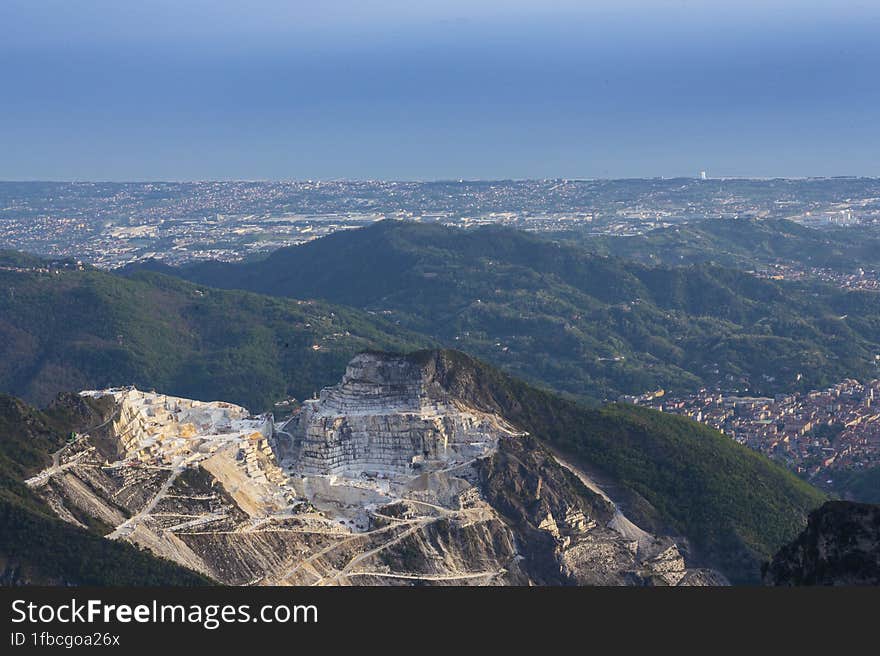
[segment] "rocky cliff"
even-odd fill
[[[825,504],[810,515],[807,528],[796,540],[782,548],[767,566],[764,573],[765,582],[772,585],[880,585],[880,505],[864,504],[840,501],[833,501]]]
[[[356,476],[365,472],[399,474],[455,467],[495,450],[500,437],[518,433],[499,416],[479,411],[453,398],[432,382],[416,364],[407,359],[361,354],[351,361],[340,385],[322,390],[319,399],[306,401],[300,414],[292,424],[296,435],[294,460],[299,471],[323,474],[345,473]]]

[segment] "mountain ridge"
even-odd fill
[[[880,585],[880,505],[867,504],[839,501],[830,501],[810,514],[807,526],[797,538],[783,547],[763,569],[764,582],[779,586],[823,585],[827,586]]]
[[[431,342],[378,317],[357,310],[323,303],[270,298],[244,292],[213,290],[163,274],[143,273],[131,279],[94,269],[33,270],[0,270],[0,371],[0,390],[45,405],[61,391],[136,383],[144,388],[157,387],[191,396],[223,398],[263,410],[291,396],[303,398],[341,373],[350,355],[366,347],[428,346]]]
[[[597,253],[629,258],[644,263],[677,266],[705,262],[713,262],[722,266],[741,268],[755,268],[777,263],[796,263],[805,267],[823,267],[851,271],[858,267],[877,268],[880,263],[880,240],[870,232],[833,228],[818,230],[787,219],[722,218],[701,220],[670,227],[655,229],[635,236],[601,236],[576,234],[558,236],[563,239],[569,239]]]
[[[282,249],[257,262],[199,264],[179,270],[179,275],[219,287],[244,288],[271,295],[326,299],[379,313],[448,347],[463,349],[538,384],[586,399],[600,400],[660,388],[690,392],[702,387],[746,388],[760,394],[819,388],[847,376],[868,377],[875,373],[874,356],[879,351],[880,300],[867,292],[846,292],[822,285],[783,284],[705,262],[688,267],[649,267],[614,257],[598,256],[578,247],[497,226],[469,230],[384,220],[366,228],[340,232],[304,245]]]
[[[357,357],[399,370],[399,362],[407,364],[433,392],[429,393],[429,414],[420,425],[426,439],[437,430],[453,430],[450,416],[440,421],[431,413],[452,411],[473,414],[472,408],[503,420],[522,433],[502,437],[494,454],[478,458],[470,465],[452,463],[466,479],[476,482],[507,528],[502,528],[472,497],[448,517],[419,518],[426,508],[417,504],[439,495],[445,505],[466,489],[443,474],[420,476],[418,467],[410,476],[413,493],[406,495],[402,504],[389,506],[371,519],[372,550],[382,546],[374,541],[387,530],[394,546],[382,547],[383,557],[368,567],[342,567],[332,559],[319,567],[328,582],[347,580],[378,583],[399,580],[380,574],[389,565],[393,576],[415,577],[490,580],[491,572],[509,570],[500,581],[579,582],[584,583],[721,582],[710,574],[686,573],[680,563],[687,562],[689,567],[716,567],[734,583],[758,582],[760,564],[802,528],[808,511],[825,497],[770,461],[693,422],[632,406],[614,406],[597,411],[531,386],[465,354],[456,351],[426,350],[403,355],[370,352]],[[92,430],[86,441],[73,447],[63,461],[69,463],[63,477],[54,482],[41,476],[34,485],[58,508],[81,523],[92,510],[101,508],[100,517],[131,517],[111,532],[120,539],[132,540],[229,583],[245,583],[275,561],[265,550],[289,552],[276,533],[279,529],[289,530],[301,522],[311,525],[318,520],[310,501],[297,501],[292,515],[280,514],[275,532],[250,536],[232,529],[254,511],[242,493],[257,480],[284,480],[279,470],[261,457],[240,459],[231,452],[228,460],[219,459],[219,451],[194,469],[171,474],[164,486],[152,469],[131,468],[105,462],[125,455],[137,435],[128,431],[129,422],[155,421],[162,413],[139,419],[128,409],[103,431]],[[346,421],[346,410],[316,417],[319,442],[338,434],[348,445],[359,429],[344,422],[365,422],[364,449],[390,430],[409,441],[415,433],[404,425],[378,423],[366,414],[359,395],[369,391],[373,378],[358,375],[353,389],[361,392],[341,394],[342,408],[360,409]],[[273,451],[281,466],[298,461],[300,430],[283,423],[277,429]],[[641,545],[643,529],[658,536],[675,536],[667,546],[652,547],[641,565],[626,564],[633,555],[622,546],[618,532]],[[318,493],[313,502],[327,511],[334,507],[318,500],[331,491],[311,474],[297,474],[291,484],[297,495]],[[481,553],[486,573],[472,572],[458,549],[473,549]],[[82,499],[81,489],[99,490],[129,489],[124,497]],[[180,527],[176,538],[164,546],[156,541],[157,529],[170,523]],[[514,531],[526,569],[511,569],[515,554],[504,531]],[[621,574],[603,568],[594,557],[610,548]],[[66,408],[82,407],[110,397],[92,394],[65,401]],[[149,424],[140,423],[137,431],[161,430],[173,442],[175,434],[190,435],[191,427],[149,429]],[[269,581],[308,582],[307,569],[288,580],[280,573],[272,573]],[[159,394],[154,397],[176,409],[167,416],[171,417],[182,411],[181,401]],[[341,545],[348,539],[332,515],[319,521],[334,527]],[[429,449],[412,445],[415,461],[428,463]],[[361,563],[361,552],[347,548],[338,555]],[[128,435],[125,450],[114,444],[113,435],[121,431]],[[468,451],[473,439],[462,435],[453,439]],[[164,518],[150,519],[150,509],[158,503]],[[426,532],[401,534],[402,542],[393,537],[408,526]],[[163,490],[174,490],[174,500],[159,500]],[[248,469],[233,475],[230,465],[237,462]],[[191,412],[216,412],[202,403]],[[100,418],[113,413],[112,404],[100,410]],[[218,536],[209,539],[211,522],[216,522]],[[132,496],[134,480],[146,487]],[[155,443],[147,431],[143,436],[145,446]],[[95,457],[106,464],[96,469],[90,464]],[[465,528],[478,517],[482,528]],[[392,383],[393,399],[404,391]],[[300,415],[311,426],[311,415],[304,410]],[[210,503],[184,500],[214,497]],[[622,509],[625,519],[609,521]],[[471,430],[485,431],[470,419]],[[438,551],[438,544],[449,544],[447,552]],[[64,442],[59,437],[44,449]],[[399,529],[385,524],[403,521]],[[192,523],[200,524],[192,533],[187,527]],[[257,499],[256,492],[248,492],[246,498]],[[404,421],[410,410],[393,421]],[[348,492],[339,498],[353,502]],[[111,530],[99,522],[102,534]],[[467,467],[474,466],[473,474],[465,475]],[[154,452],[150,446],[140,458]],[[448,541],[461,539],[454,548]],[[163,515],[180,517],[168,521]],[[213,476],[221,485],[210,484]],[[150,400],[144,408],[155,407]]]
[[[421,351],[407,356],[428,369],[451,393],[463,395],[485,409],[493,410],[579,464],[594,468],[623,488],[621,497],[636,522],[647,527],[672,529],[692,540],[695,548],[713,553],[714,564],[734,582],[757,581],[761,564],[804,524],[807,511],[822,501],[824,495],[765,457],[694,421],[626,404],[616,404],[593,410],[548,392],[536,389],[463,353],[452,351]],[[774,489],[787,491],[757,511],[729,508],[723,511],[728,494],[757,495],[752,503]],[[715,479],[715,473],[729,470],[730,479]],[[719,505],[707,510],[707,500]]]

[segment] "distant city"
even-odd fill
[[[589,235],[635,235],[685,222],[716,218],[786,218],[815,227],[829,226],[872,227],[880,224],[880,179],[860,178],[775,179],[771,180],[717,179],[700,177],[667,179],[401,182],[351,181],[98,183],[88,182],[0,182],[0,248],[24,251],[54,258],[71,258],[102,268],[113,268],[144,258],[158,258],[172,265],[204,260],[235,261],[383,219],[401,219],[469,227],[490,222],[543,233],[577,232]],[[818,276],[822,273],[784,267],[758,273],[778,277]],[[869,287],[876,284],[877,277],[867,276]]]
[[[848,379],[826,389],[801,394],[779,395],[773,398],[744,396],[705,390],[684,397],[668,396],[661,390],[620,400],[688,417],[723,432],[742,444],[782,462],[820,487],[833,488],[835,476],[854,470],[864,470],[880,465],[880,379],[864,383]]]

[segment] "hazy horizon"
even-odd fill
[[[880,175],[851,175],[751,176],[708,176],[704,180],[698,175],[653,175],[649,176],[597,177],[569,177],[561,176],[506,178],[426,178],[420,179],[386,178],[310,177],[266,178],[198,178],[92,179],[69,179],[7,178],[0,179],[0,183],[19,184],[170,184],[205,183],[293,183],[318,182],[426,184],[437,183],[506,183],[552,181],[579,182],[617,182],[631,180],[691,180],[703,182],[724,181],[760,181],[789,180],[793,181],[847,179],[880,180]]]
[[[724,3],[696,0],[511,1],[405,3],[399,0],[364,3],[342,0],[320,4],[261,0],[251,3],[149,0],[128,7],[108,0],[9,0],[0,7],[0,148],[0,179],[12,181],[405,180],[606,179],[695,177],[704,169],[711,178],[880,177],[877,71],[880,67],[880,5],[850,0],[835,2],[777,0]]]

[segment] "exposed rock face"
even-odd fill
[[[272,416],[251,417],[246,409],[226,402],[204,402],[161,394],[142,392],[132,387],[106,390],[81,392],[83,396],[98,398],[112,397],[116,404],[116,411],[112,419],[112,432],[117,438],[124,454],[147,463],[159,462],[168,465],[182,465],[200,460],[205,453],[211,453],[228,444],[245,438],[258,440],[271,437],[273,430]]]
[[[591,490],[582,480],[583,475],[568,465],[562,465],[530,436],[504,439],[496,453],[480,461],[480,486],[489,502],[506,520],[521,546],[525,566],[534,581],[544,584],[610,585],[678,585],[687,578],[689,584],[725,584],[723,577],[707,571],[689,569],[673,540],[667,537],[657,537],[640,530],[622,516],[612,501],[600,490]]]
[[[434,469],[462,464],[493,450],[501,436],[517,433],[501,419],[454,402],[440,389],[429,389],[428,381],[419,368],[406,359],[360,354],[351,361],[341,384],[322,390],[319,400],[306,401],[302,411],[290,430],[294,437],[295,463],[298,470],[304,473],[357,475],[366,471],[381,473],[412,473],[422,468]]]
[[[807,527],[797,539],[780,550],[766,568],[764,574],[765,582],[772,585],[880,585],[880,505],[833,501],[825,504],[810,514]]]
[[[403,357],[363,353],[352,360],[340,384],[324,390],[289,421],[275,427],[269,417],[252,417],[242,408],[221,402],[203,403],[129,389],[87,394],[113,398],[117,408],[104,427],[115,439],[115,457],[107,448],[97,449],[91,434],[82,435],[64,449],[54,465],[29,481],[67,522],[106,524],[109,539],[128,540],[228,584],[523,585],[693,585],[725,583],[713,572],[689,569],[673,539],[649,534],[627,520],[604,491],[486,406],[446,387],[434,369]]]

